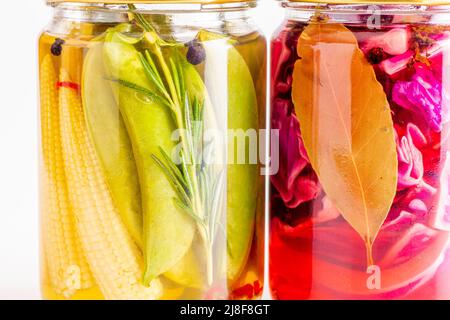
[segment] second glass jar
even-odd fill
[[[264,126],[266,42],[247,15],[254,1],[195,1],[181,4],[176,1],[136,1],[137,6],[103,3],[51,1],[55,15],[40,40],[41,151],[42,292],[45,299],[253,299],[260,297],[263,285],[264,243],[264,185],[257,162],[251,160],[250,154],[259,147],[245,143],[247,136],[240,136],[240,132],[256,132]],[[236,146],[243,137],[245,148]]]
[[[450,225],[449,194],[450,173],[449,108],[450,6],[432,6],[440,1],[394,1],[387,0],[345,1],[335,0],[313,5],[300,0],[283,1],[287,18],[272,40],[271,107],[271,127],[279,132],[279,171],[271,176],[270,215],[270,287],[276,299],[450,299]]]

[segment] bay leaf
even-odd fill
[[[325,192],[345,219],[359,234],[366,243],[368,264],[373,264],[372,253],[372,245],[389,211],[395,195],[397,182],[397,159],[393,123],[388,102],[382,87],[376,78],[373,68],[366,60],[353,33],[342,24],[332,23],[312,22],[301,34],[297,48],[300,59],[295,63],[293,81],[293,100],[307,154]]]

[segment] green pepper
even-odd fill
[[[172,151],[176,144],[170,138],[175,127],[170,112],[167,107],[156,98],[151,98],[132,89],[116,83],[112,85],[116,94],[120,110],[130,137],[138,172],[142,196],[142,204],[144,220],[144,254],[145,260],[144,283],[147,284],[155,278],[171,269],[184,257],[191,246],[195,231],[195,226],[192,220],[188,215],[175,205],[174,200],[176,195],[174,190],[164,173],[154,160],[152,155],[161,156],[160,149]],[[135,84],[152,92],[157,91],[153,84],[147,79],[138,52],[133,45],[123,40],[123,36],[110,29],[105,39],[104,52],[106,67],[110,76],[117,81],[124,81]]]
[[[114,99],[113,93],[103,65],[103,42],[92,42],[86,55],[84,63],[82,79],[82,92],[84,111],[88,129],[101,163],[112,197],[124,223],[138,246],[142,248],[142,218],[140,190],[135,162],[131,148],[131,143],[117,105]]]
[[[206,50],[206,83],[216,109],[225,109],[228,114],[228,130],[255,130],[258,135],[258,103],[251,73],[244,59],[234,47],[229,39],[221,35],[201,30],[198,36]],[[252,244],[258,195],[258,165],[249,163],[248,153],[244,164],[232,163],[228,165],[227,182],[227,225],[228,259],[227,270],[228,280],[232,282],[238,278],[245,267]],[[228,151],[232,152],[231,148],[236,149],[235,141],[229,141]],[[227,101],[227,105],[221,107],[223,100]],[[227,74],[227,79],[223,80],[225,74]],[[221,94],[225,89],[227,94]],[[222,73],[219,68],[224,68]]]

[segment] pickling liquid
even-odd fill
[[[274,299],[450,299],[450,250],[449,250],[450,224],[449,197],[449,26],[384,21],[380,29],[369,30],[364,21],[343,26],[340,23],[328,29],[332,36],[322,36],[323,42],[319,40],[308,48],[310,39],[321,39],[305,22],[287,21],[272,43],[272,129],[280,129],[280,171],[271,177],[270,213],[270,285]],[[325,68],[333,69],[331,78],[340,72],[351,76],[359,69],[351,69],[358,53],[353,52],[353,38],[382,86],[390,108],[395,139],[395,151],[397,159],[395,194],[371,249],[372,261],[368,262],[368,251],[361,234],[351,226],[358,224],[351,212],[338,211],[336,204],[346,197],[345,192],[353,192],[349,179],[342,185],[340,194],[328,194],[321,183],[324,181],[329,190],[332,189],[324,173],[318,174],[310,160],[311,146],[305,147],[301,115],[297,115],[292,98],[295,63],[310,57],[306,53],[313,52],[317,65],[309,71],[311,78],[323,76]],[[373,116],[369,122],[360,117],[359,125],[356,124],[358,116],[345,118],[351,101],[344,98],[352,96],[354,101],[359,93],[344,84],[348,81],[343,75],[340,83],[332,83],[333,93],[342,98],[339,102],[345,119],[347,119],[356,141],[361,126],[370,126],[380,120]],[[339,128],[338,113],[335,113],[335,125],[330,128],[320,120],[333,115],[324,115],[328,110],[314,109],[319,114],[314,124],[331,133]],[[371,156],[377,163],[389,157],[387,142],[382,152],[377,152]],[[334,54],[343,59],[319,60],[332,46]],[[312,104],[327,97],[327,91],[316,90]],[[334,173],[336,184],[344,173],[337,165]],[[365,90],[366,95],[373,94],[367,108],[374,107],[373,91]],[[374,187],[371,192],[379,195],[386,191]],[[334,140],[321,141],[323,149]],[[371,148],[378,148],[373,141],[368,142]],[[353,80],[354,87],[363,80]],[[317,81],[326,86],[324,78]],[[323,25],[334,23],[332,18]],[[300,105],[304,95],[297,98]],[[299,82],[298,86],[310,84]]]
[[[132,223],[127,222],[121,212],[128,204],[134,204],[142,215],[142,198],[146,197],[147,206],[159,201],[167,201],[142,191],[152,179],[142,180],[149,162],[136,151],[141,141],[146,139],[145,123],[132,121],[143,129],[141,138],[129,117],[124,120],[125,126],[121,125],[124,116],[118,111],[109,118],[104,116],[99,95],[105,101],[119,101],[129,87],[110,85],[109,96],[97,89],[91,97],[86,97],[90,91],[86,86],[96,85],[95,80],[90,80],[86,68],[97,67],[95,63],[89,62],[90,49],[98,43],[93,39],[114,26],[106,24],[73,23],[70,35],[43,33],[39,43],[41,83],[41,226],[42,295],[46,299],[243,299],[258,299],[262,295],[264,260],[264,183],[257,164],[222,166],[222,179],[203,188],[204,193],[219,190],[216,195],[203,202],[210,209],[204,209],[205,216],[215,212],[215,218],[206,226],[179,208],[175,217],[186,223],[177,227],[178,220],[164,221],[164,215],[168,213],[162,209],[154,219],[153,229],[144,232],[144,237],[152,237],[151,232],[162,233],[159,228],[179,231],[168,235],[182,246],[188,229],[192,227],[191,242],[176,265],[161,273],[144,286],[144,258],[147,266],[164,259],[165,252],[177,252],[177,248],[156,244],[150,260],[146,258],[145,246],[137,240],[142,234],[135,235]],[[254,103],[251,123],[242,125],[246,128],[264,128],[266,49],[265,39],[256,32],[240,37],[229,37],[217,49],[223,55],[225,45],[239,64],[242,74],[250,79],[249,95]],[[206,61],[187,68],[199,75],[198,80],[187,79],[179,81],[189,94],[189,82],[203,81],[214,105],[214,94],[225,94],[232,100],[227,74],[216,74],[228,68],[226,58],[216,70],[210,70],[217,62],[208,62],[208,57],[215,49],[213,45],[206,52]],[[139,172],[140,178],[110,166],[121,156],[130,162],[120,162]],[[105,141],[121,141],[124,132],[128,132],[132,146],[121,144],[105,146]],[[151,103],[151,92],[140,92],[133,96],[144,105]],[[206,77],[213,72],[223,87],[211,89]],[[126,177],[132,180],[141,190],[135,194],[128,192],[132,187],[123,186]],[[145,54],[144,41],[126,48]],[[172,49],[163,47],[163,54],[169,67],[172,63],[169,58]],[[233,173],[247,176],[241,181],[234,180]],[[227,113],[236,111],[220,110],[226,124]],[[97,101],[100,105],[87,106],[90,101]],[[179,51],[186,54],[184,42]],[[168,87],[169,80],[163,80],[162,85]],[[215,126],[203,120],[203,126]],[[154,180],[168,178],[162,174]],[[109,80],[103,75],[98,81]],[[107,274],[117,272],[112,279]],[[102,260],[101,251],[108,257]],[[120,260],[123,253],[128,259]],[[203,170],[192,166],[190,170]],[[99,204],[109,204],[109,209]],[[242,187],[249,189],[242,194]],[[148,123],[149,127],[159,123]],[[169,229],[174,224],[177,229]]]

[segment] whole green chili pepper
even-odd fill
[[[176,196],[174,189],[161,169],[153,159],[152,155],[162,156],[161,149],[170,151],[175,147],[175,143],[170,138],[175,127],[170,112],[158,96],[152,94],[158,89],[147,78],[138,52],[133,45],[124,41],[124,37],[111,29],[106,36],[104,47],[104,56],[108,73],[116,82],[113,86],[117,96],[119,107],[131,140],[137,167],[141,187],[144,222],[144,254],[145,260],[144,283],[148,284],[155,278],[171,269],[185,256],[192,243],[195,231],[194,222],[172,201]],[[139,87],[133,88],[133,84]]]

